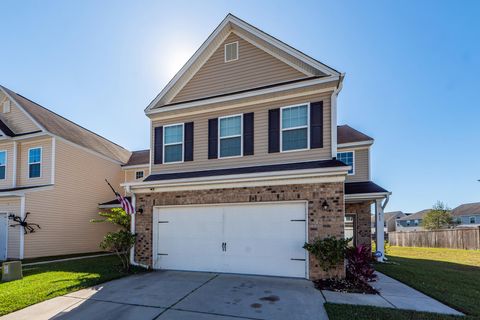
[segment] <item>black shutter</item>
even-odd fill
[[[154,164],[162,164],[163,160],[163,127],[161,126],[159,127],[155,127],[154,130]]]
[[[254,114],[252,111],[251,113],[247,113],[243,114],[243,155],[253,155],[254,153]]]
[[[268,131],[269,129],[268,138],[268,152],[271,153],[275,153],[280,151],[280,109],[276,108],[278,109],[273,109],[269,110],[269,124]]]
[[[218,118],[213,118],[215,119],[209,119],[208,122],[208,159],[214,159],[218,158]]]
[[[323,148],[323,101],[319,102],[315,102],[310,104],[310,148],[314,149],[315,148]]]
[[[193,122],[189,122],[184,124],[184,161],[193,161],[193,156],[194,130],[194,126]]]

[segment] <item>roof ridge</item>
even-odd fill
[[[26,97],[21,94],[14,91],[3,86],[0,86],[5,89],[6,89],[11,92],[20,97],[29,101],[39,107],[61,118],[86,131],[95,135],[100,138],[117,146],[129,152],[132,152],[115,142],[111,141],[111,140],[100,135],[71,120],[57,113]],[[23,109],[33,117],[35,118],[36,117],[29,112],[29,111],[24,108]]]

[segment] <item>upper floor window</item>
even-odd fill
[[[234,116],[219,117],[219,158],[241,156],[243,152],[242,147],[242,127],[243,119],[242,115],[232,115]]]
[[[135,179],[142,179],[144,176],[144,172],[143,170],[141,171],[136,171],[135,174]]]
[[[163,148],[164,148],[163,153],[164,158],[162,162],[167,163],[183,162],[183,158],[184,130],[184,124],[175,124],[173,125],[164,126],[164,131],[163,135],[164,139]]]
[[[475,218],[475,216],[471,216],[470,219],[470,224],[475,224],[476,223]]]
[[[337,153],[337,159],[352,167],[350,168],[348,172],[349,175],[353,175],[354,173],[354,152],[352,151],[348,151],[350,152],[341,152]]]
[[[233,61],[238,60],[238,41],[234,42],[225,44],[224,49],[224,54],[225,62]]]
[[[37,178],[41,176],[41,166],[42,148],[30,148],[28,152],[29,175],[29,178]]]
[[[302,150],[309,148],[309,105],[307,104],[300,105],[281,108],[281,136],[280,134],[281,142],[281,151]]]
[[[0,180],[2,180],[6,178],[6,167],[7,151],[0,151]]]
[[[408,219],[406,223],[408,227],[409,226],[410,226],[411,221],[409,220]]]
[[[419,220],[414,220],[415,227],[416,226],[420,225],[419,224]]]

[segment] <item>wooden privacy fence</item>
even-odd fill
[[[426,247],[449,248],[475,250],[480,250],[480,227],[474,228],[465,228],[447,229],[432,231],[422,231],[400,232],[390,232],[388,235],[389,244],[393,246],[418,247]]]

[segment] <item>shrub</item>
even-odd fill
[[[322,239],[316,239],[312,244],[306,243],[303,248],[315,256],[318,261],[322,269],[326,272],[330,270],[343,263],[348,244],[352,239],[337,239],[333,236]]]
[[[346,252],[347,264],[347,275],[351,280],[356,281],[360,281],[365,282],[374,280],[377,277],[374,273],[373,262],[374,260],[370,249],[368,246],[360,245],[359,246],[348,248]]]
[[[135,245],[136,235],[130,232],[130,225],[131,217],[122,208],[114,208],[107,212],[99,212],[99,215],[105,219],[92,219],[91,222],[109,222],[122,228],[116,232],[110,232],[105,235],[99,246],[104,250],[112,252],[116,254],[120,260],[124,271],[129,272],[130,270],[130,250]]]

